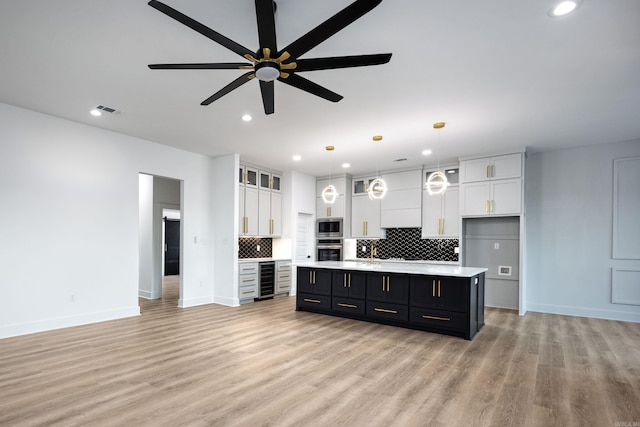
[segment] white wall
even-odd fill
[[[239,306],[238,287],[238,255],[239,191],[236,179],[239,167],[239,158],[238,154],[210,158],[210,193],[211,227],[216,230],[212,236],[213,243],[211,256],[206,265],[210,266],[214,283],[213,294],[216,303],[232,306]]]
[[[640,305],[612,304],[612,268],[640,269],[640,260],[612,260],[613,196],[613,159],[640,156],[640,140],[630,142],[599,145],[573,149],[530,154],[527,163],[526,174],[527,222],[526,227],[527,287],[526,309],[533,311],[623,320],[640,321]],[[635,226],[640,227],[640,219]]]
[[[11,106],[0,103],[0,211],[4,214],[0,223],[0,257],[3,273],[0,283],[0,338],[139,314],[138,300],[139,220],[139,172],[184,180],[181,205],[185,215],[182,306],[195,305],[211,299],[213,285],[207,266],[208,257],[206,245],[194,243],[194,237],[199,236],[206,242],[209,231],[208,202],[209,163],[207,157]]]
[[[153,191],[154,180],[152,175],[139,174],[139,279],[139,296],[145,298],[150,299],[154,297],[153,292]]]

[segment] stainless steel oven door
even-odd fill
[[[343,261],[343,249],[342,245],[317,245],[317,261]]]
[[[327,219],[318,219],[316,222],[316,238],[339,238],[343,237],[343,220],[340,218],[329,218]]]

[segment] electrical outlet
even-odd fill
[[[498,244],[500,243],[496,242],[494,244],[494,249],[497,250],[498,250],[500,245]]]
[[[256,249],[259,253],[260,249],[260,245],[258,245],[260,244],[256,245]]]
[[[454,252],[455,254],[459,254],[460,250],[459,247],[454,247]]]
[[[364,244],[362,247],[362,252],[366,252],[366,247]]]

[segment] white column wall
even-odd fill
[[[612,268],[640,269],[640,260],[612,260],[613,198],[613,159],[640,156],[640,140],[628,142],[600,145],[530,154],[527,161],[526,176],[527,220],[526,227],[527,287],[526,310],[531,311],[623,320],[640,321],[640,305],[612,304]],[[635,226],[640,227],[640,219]]]
[[[197,235],[206,243],[209,231],[208,202],[209,163],[207,157],[0,103],[0,210],[3,219],[0,223],[0,259],[4,268],[0,283],[0,338],[139,314],[138,300],[139,248],[139,172],[183,180],[182,204],[184,215],[183,306],[212,302],[212,283],[207,266],[207,245],[195,243]]]

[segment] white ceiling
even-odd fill
[[[208,155],[238,152],[245,161],[278,169],[295,169],[314,175],[338,174],[342,162],[349,161],[351,174],[444,162],[462,156],[526,148],[536,151],[640,138],[640,0],[584,0],[574,15],[551,19],[547,14],[555,0],[384,0],[377,8],[302,57],[306,58],[392,52],[388,65],[308,72],[301,75],[345,97],[335,104],[276,81],[274,115],[264,116],[258,83],[251,81],[207,107],[199,103],[243,73],[238,70],[148,70],[147,63],[242,62],[240,57],[147,5],[146,0],[0,0],[0,101],[25,108]],[[167,0],[163,2],[252,50],[258,46],[253,0]],[[284,47],[352,2],[348,0],[278,0],[276,27],[279,47]],[[94,118],[87,112],[100,104],[123,110],[122,114]],[[448,124],[441,132],[431,128],[437,120]],[[255,119],[245,124],[240,116],[249,112]],[[427,147],[435,152],[428,158],[419,153]],[[380,144],[371,141],[374,134],[385,136]],[[304,157],[298,164],[290,159],[295,153]],[[325,145],[336,145],[334,153],[324,152]]]

